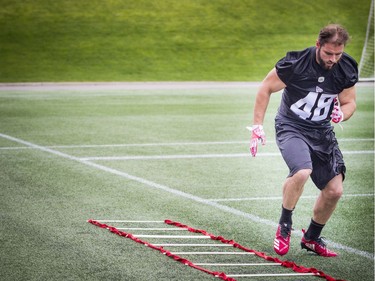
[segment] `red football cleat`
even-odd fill
[[[322,238],[320,237],[314,240],[307,240],[303,235],[301,242],[301,247],[302,249],[306,249],[307,251],[311,251],[315,253],[320,256],[325,257],[334,257],[338,254],[326,248],[326,244]],[[305,234],[305,230],[303,229],[302,231],[304,235]]]
[[[290,243],[291,229],[291,225],[289,225],[285,223],[286,224],[279,224],[275,237],[274,242],[274,251],[279,255],[285,255],[289,250]]]

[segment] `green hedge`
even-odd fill
[[[359,61],[364,41],[370,4],[371,0],[304,1],[298,0],[277,1],[273,0],[160,0],[156,1],[146,0],[82,0],[78,1],[68,0],[51,1],[45,0],[0,0],[0,82],[75,81],[196,81],[204,80],[219,81],[246,81],[261,80],[275,62],[289,50],[300,49],[313,45],[321,27],[332,22],[338,22],[347,27],[352,37],[352,41],[346,50]]]

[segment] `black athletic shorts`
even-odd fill
[[[346,169],[345,164],[332,126],[322,127],[318,128],[311,126],[302,125],[294,122],[284,122],[276,120],[275,126],[276,132],[276,141],[284,160],[288,166],[290,172],[288,176],[289,178],[301,169],[312,169],[311,178],[315,185],[321,190],[325,188],[329,181],[341,173],[344,180]]]

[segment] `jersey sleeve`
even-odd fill
[[[345,53],[345,58],[343,61],[343,70],[345,73],[345,77],[347,77],[347,78],[344,84],[344,88],[349,88],[355,85],[358,81],[358,67],[357,63],[353,58],[346,54]]]
[[[287,85],[291,78],[293,74],[294,70],[294,66],[293,61],[291,61],[288,57],[288,53],[286,56],[278,61],[275,66],[278,77]]]
[[[288,85],[288,83],[293,77],[296,72],[301,73],[303,72],[305,67],[307,67],[306,61],[308,58],[309,53],[311,48],[309,48],[302,51],[295,51],[287,52],[286,56],[278,61],[275,66],[278,75],[281,80],[287,85]]]

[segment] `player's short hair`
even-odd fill
[[[322,46],[327,43],[332,43],[338,45],[343,45],[345,46],[349,40],[349,35],[346,29],[342,26],[338,24],[329,24],[320,30],[318,40],[319,44]]]

